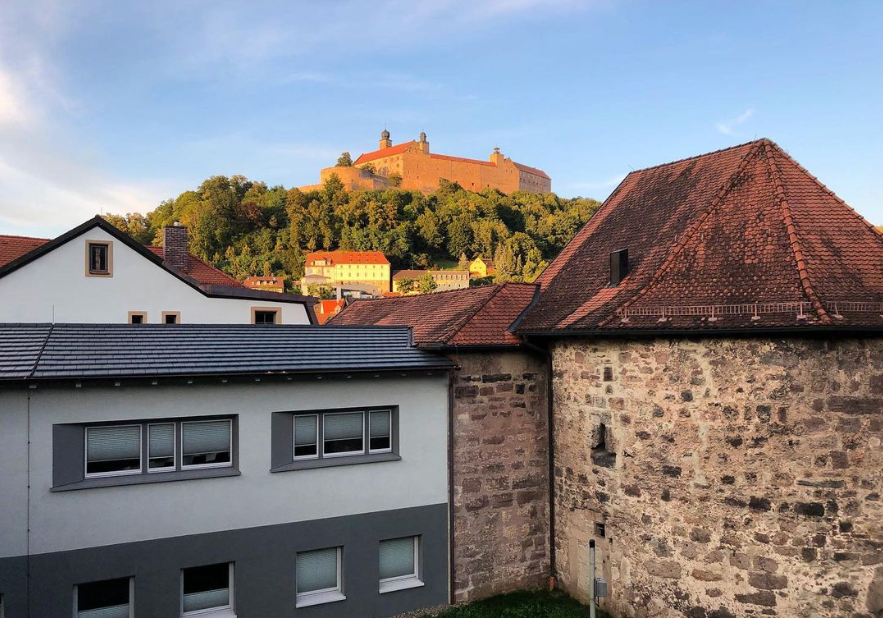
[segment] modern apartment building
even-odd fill
[[[0,325],[0,594],[6,618],[225,618],[389,616],[447,602],[449,597],[448,396],[450,360],[411,346],[409,328],[280,326],[48,325]]]
[[[184,324],[221,323],[315,324],[313,313],[314,298],[248,289],[233,278],[190,254],[187,248],[187,227],[171,226],[164,228],[164,242],[162,247],[142,246],[98,216],[52,240],[0,235],[0,307],[0,322]]]

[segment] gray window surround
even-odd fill
[[[269,471],[273,473],[351,465],[397,461],[402,459],[399,453],[398,406],[370,406],[276,412],[272,413],[271,467]],[[341,455],[323,458],[321,434],[323,425],[322,418],[325,414],[345,413],[346,412],[364,412],[365,423],[364,430],[364,453],[352,455]],[[319,453],[317,458],[295,460],[293,455],[294,441],[293,427],[294,417],[300,415],[319,415]],[[369,453],[368,419],[371,411],[380,411],[389,410],[391,414],[390,423],[392,435],[391,452]]]
[[[240,476],[238,456],[238,417],[227,415],[210,415],[212,416],[172,417],[62,424],[53,425],[53,475],[51,492],[58,492],[97,488],[146,484],[224,477]],[[89,478],[85,478],[85,428],[90,427],[142,424],[142,472],[138,474]],[[211,467],[196,469],[181,469],[181,438],[180,423],[186,421],[232,420],[232,442],[231,465],[224,467]],[[147,472],[148,453],[147,426],[160,423],[177,423],[176,428],[176,471]]]

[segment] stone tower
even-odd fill
[[[392,142],[390,138],[390,134],[388,130],[384,129],[381,134],[381,138],[379,142],[379,148],[381,149],[388,148],[392,146]]]
[[[492,153],[489,158],[491,162],[498,166],[502,164],[505,159],[504,155],[500,151],[500,147],[495,147]]]
[[[428,155],[430,151],[429,146],[425,132],[421,132],[419,138],[418,144],[418,148],[421,152]]]

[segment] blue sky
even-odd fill
[[[515,160],[547,170],[557,193],[605,198],[627,171],[764,137],[772,138],[869,220],[883,225],[883,8],[882,2],[557,0],[408,0],[267,2],[181,1],[128,2],[10,0],[0,3],[0,233],[54,236],[99,212],[147,211],[214,174],[239,174],[287,187],[316,182],[320,168],[331,164],[341,151],[372,151],[385,124],[398,144],[426,130],[433,151],[485,159],[496,145]]]

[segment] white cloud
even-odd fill
[[[718,122],[716,125],[717,130],[724,135],[736,135],[735,128],[743,124],[753,116],[755,112],[754,108],[749,108],[737,117],[729,120]]]

